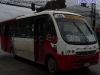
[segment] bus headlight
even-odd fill
[[[75,50],[68,50],[67,53],[68,55],[75,54]]]

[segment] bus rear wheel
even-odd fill
[[[57,72],[57,66],[56,61],[54,57],[50,57],[48,60],[47,65],[49,72],[54,74],[55,73]]]
[[[11,50],[11,54],[14,59],[16,57],[14,49],[12,48]]]

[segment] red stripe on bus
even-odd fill
[[[16,20],[16,18],[12,18],[12,19],[5,20],[2,22],[8,22],[9,21]]]

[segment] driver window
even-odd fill
[[[49,16],[46,22],[46,35],[48,40],[49,38],[49,41],[54,42],[56,42],[57,41],[57,37],[56,32],[52,18]],[[56,41],[54,41],[54,40],[55,40]]]

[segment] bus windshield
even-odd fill
[[[89,44],[96,43],[96,39],[93,33],[90,28],[85,21],[85,20],[78,16],[77,18],[75,17],[70,16],[70,18],[68,15],[67,19],[65,16],[63,19],[64,14],[63,16],[60,15],[59,17],[55,17],[59,30],[63,39],[67,42],[71,44]]]

